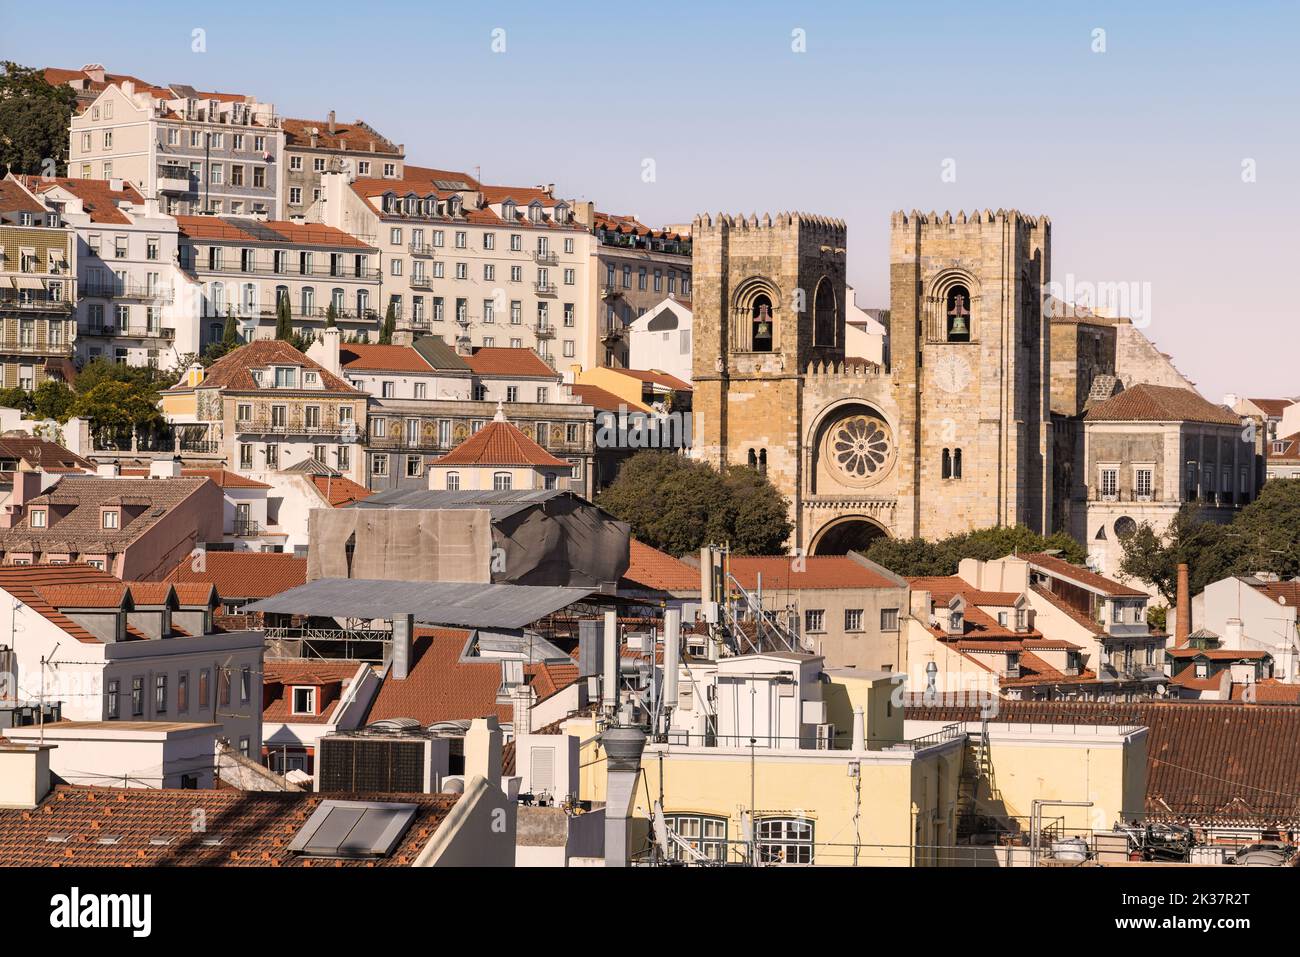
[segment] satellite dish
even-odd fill
[[[1162,696],[1166,694],[1166,687],[1162,682],[1156,686],[1156,690],[1158,694]]]

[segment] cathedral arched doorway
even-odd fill
[[[870,544],[880,538],[889,536],[887,530],[874,520],[864,517],[848,517],[833,522],[822,529],[814,539],[809,550],[811,555],[818,556],[844,555],[851,551],[865,553]]]

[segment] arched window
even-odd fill
[[[765,294],[760,294],[755,297],[751,309],[751,349],[755,352],[771,352],[773,348],[774,335],[771,299]]]
[[[756,450],[752,448],[748,449],[747,463],[750,468],[757,468],[758,462]]]
[[[493,476],[493,486],[494,490],[512,490],[512,474],[509,472],[496,472]]]
[[[941,478],[948,479],[952,477],[952,461],[950,451],[947,447],[942,450],[941,474]]]
[[[818,284],[814,300],[814,346],[835,346],[837,342],[837,308],[836,299],[830,280],[824,277]]]
[[[345,308],[345,291],[341,288],[333,288],[331,296],[331,302],[337,314],[342,314]]]
[[[275,287],[275,300],[277,308],[278,308],[281,302],[288,300],[289,296],[289,291],[288,286],[280,285]]]
[[[224,284],[220,282],[213,282],[210,287],[210,295],[212,308],[215,315],[220,316],[224,314],[225,310],[225,297]]]
[[[953,451],[953,478],[958,479],[962,478],[962,450],[958,448]]]
[[[766,475],[767,463],[767,452],[765,448],[759,451],[758,462],[758,467],[760,474]]]
[[[301,314],[305,317],[310,316],[314,310],[314,288],[309,286],[304,286],[301,291]]]
[[[458,472],[448,472],[446,476],[446,490],[450,490],[454,491],[460,489],[460,477]]]
[[[945,298],[945,320],[946,340],[952,342],[969,342],[971,338],[971,324],[972,318],[970,310],[971,299],[967,287],[959,284],[949,288]]]

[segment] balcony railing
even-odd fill
[[[417,289],[430,289],[432,285],[431,277],[424,275],[417,276],[413,275],[409,282],[411,287]]]
[[[91,326],[82,331],[81,335],[88,337],[115,337],[149,339],[174,340],[176,336],[176,329],[167,327],[151,328],[143,326],[125,327],[119,327],[111,325]]]
[[[425,242],[412,240],[408,245],[409,250],[411,254],[416,256],[431,257],[435,256],[435,247]]]
[[[198,192],[198,176],[192,175],[188,167],[174,166],[157,166],[157,184],[159,189],[166,192]]]
[[[146,284],[131,283],[117,284],[106,284],[82,281],[79,285],[79,294],[83,297],[118,299],[131,299],[169,303],[173,301],[173,291],[171,287],[151,287]]]
[[[361,311],[345,309],[335,309],[334,315],[336,320],[355,321],[378,321],[380,316],[377,310],[367,308]],[[314,307],[308,310],[290,309],[290,317],[295,319],[310,320],[326,320],[328,312],[328,307]],[[273,319],[278,316],[278,311],[274,309],[262,309],[257,311],[260,317]],[[236,318],[248,317],[252,314],[248,310],[241,311],[236,310],[234,314]],[[221,314],[211,318],[222,318]]]
[[[534,262],[538,265],[545,266],[553,266],[558,265],[559,259],[557,254],[551,251],[535,251],[533,255]]]
[[[7,310],[15,310],[37,312],[72,312],[73,304],[65,297],[53,298],[46,294],[34,295],[35,291],[27,292],[0,294],[0,308]]]
[[[0,353],[15,355],[71,356],[72,352],[72,344],[55,344],[24,341],[18,338],[0,338]]]
[[[196,263],[190,258],[183,258],[180,266],[190,272],[293,277],[319,277],[343,280],[375,280],[381,278],[380,267],[365,267],[360,269],[350,265],[339,269],[331,269],[329,263],[315,263],[305,272],[297,262],[287,263],[285,268],[276,269],[273,263],[258,261],[243,265],[236,259],[232,262],[224,262],[214,265],[205,257]]]
[[[260,522],[250,519],[245,519],[235,518],[233,525],[233,534],[237,537],[252,537],[261,535],[265,532],[265,528]]]
[[[543,339],[552,339],[555,335],[555,327],[548,324],[539,323],[534,326],[533,330],[536,338],[540,340]]]
[[[291,418],[278,422],[268,417],[263,416],[251,419],[237,420],[235,426],[237,432],[255,434],[300,435],[334,437],[350,441],[365,442],[365,432],[353,423],[324,422],[313,424],[306,423],[302,418]]]
[[[534,288],[537,295],[546,296],[555,296],[557,293],[557,287],[553,284],[548,282],[544,283],[540,282],[535,282]]]

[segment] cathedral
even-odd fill
[[[1021,524],[1045,533],[1053,522],[1053,449],[1048,318],[1042,307],[1050,276],[1049,219],[1000,210],[951,215],[894,213],[891,219],[889,342],[886,366],[846,353],[846,226],[841,220],[795,212],[746,218],[700,216],[693,221],[693,455],[715,466],[749,465],[763,470],[791,504],[792,544],[804,554],[837,554],[864,549],[876,536],[937,538],[987,526]]]

